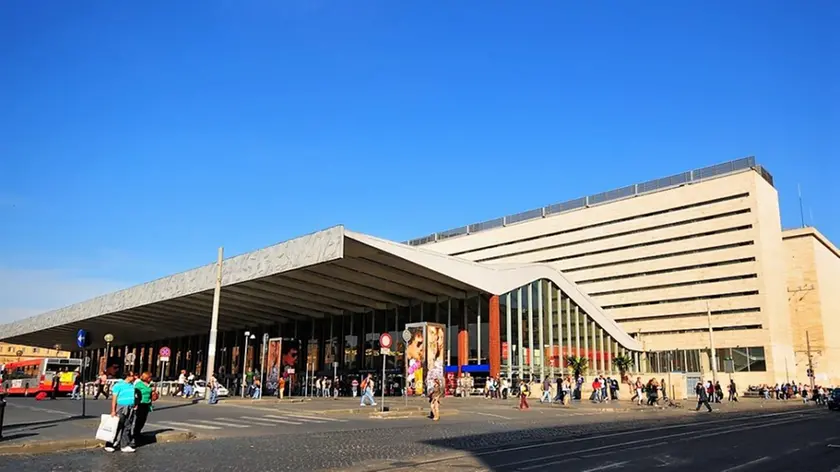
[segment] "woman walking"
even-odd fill
[[[443,395],[443,391],[441,385],[440,379],[436,378],[434,381],[434,385],[431,393],[430,394],[430,400],[431,410],[430,415],[432,420],[439,421],[440,417],[440,409],[441,399]]]

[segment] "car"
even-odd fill
[[[206,381],[202,380],[197,380],[195,383],[195,395],[199,397],[204,397],[206,386]],[[217,393],[219,397],[226,397],[230,395],[228,389],[220,385],[218,388]]]
[[[827,402],[829,410],[840,410],[840,388],[834,388],[828,395],[828,402]]]

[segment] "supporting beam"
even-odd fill
[[[458,375],[461,375],[462,366],[467,365],[468,364],[469,350],[469,342],[468,321],[467,317],[466,304],[465,300],[458,300],[458,303],[461,304],[460,308],[461,316],[459,320],[458,343]]]
[[[500,343],[501,337],[501,326],[499,296],[494,295],[489,298],[489,348],[488,357],[490,368],[490,377],[495,378],[500,375],[501,363],[501,347]]]

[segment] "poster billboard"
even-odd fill
[[[276,395],[278,387],[280,375],[282,374],[281,356],[282,348],[282,338],[270,338],[268,342],[267,352],[266,377],[264,388],[267,395]]]
[[[409,335],[405,350],[405,372],[407,395],[420,395],[434,386],[435,380],[439,380],[442,387],[445,387],[444,368],[445,346],[445,326],[437,323],[420,322],[405,325]]]

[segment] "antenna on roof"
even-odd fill
[[[798,192],[799,203],[801,220],[801,228],[804,228],[805,226],[804,214],[802,197],[801,186],[800,184],[797,184]]]

